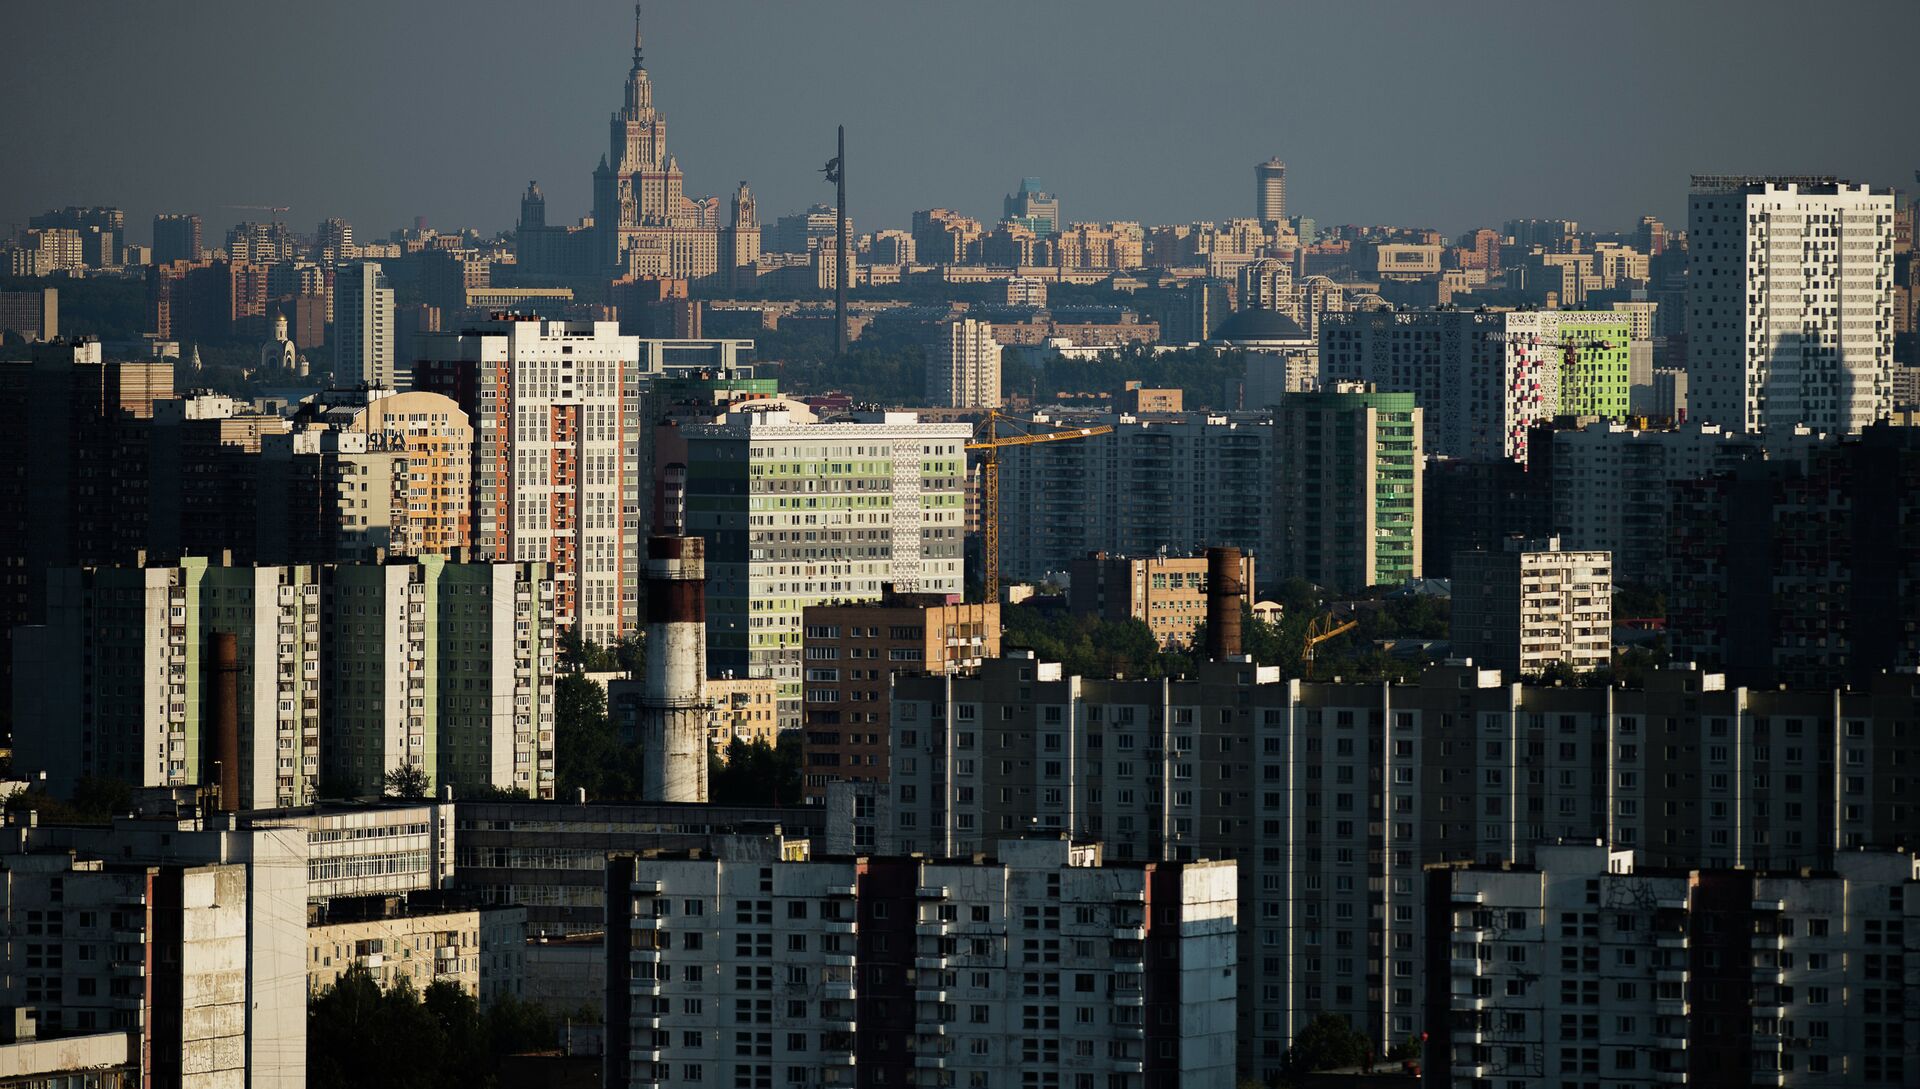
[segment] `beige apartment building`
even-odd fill
[[[1208,560],[1205,556],[1132,558],[1097,552],[1071,562],[1068,607],[1073,614],[1118,621],[1133,618],[1145,622],[1164,647],[1190,646],[1207,610],[1206,581]],[[1242,586],[1255,586],[1255,557],[1246,554],[1241,561]]]
[[[518,997],[523,985],[526,930],[525,908],[448,908],[431,901],[415,905],[400,897],[336,900],[325,906],[309,906],[307,978],[310,998],[331,986],[353,967],[364,968],[384,989],[405,977],[418,994],[435,982],[451,983],[486,1005],[502,995]]]
[[[723,761],[730,742],[735,739],[772,745],[778,741],[778,682],[772,678],[729,677],[707,679],[706,690],[710,702],[708,725],[710,747]]]

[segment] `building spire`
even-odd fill
[[[641,21],[641,5],[636,3],[634,9],[635,20],[634,39],[634,66],[643,68]]]

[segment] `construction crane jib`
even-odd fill
[[[1036,422],[1011,416],[997,410],[989,410],[981,423],[975,440],[966,444],[967,451],[981,451],[984,572],[984,602],[996,602],[999,595],[1000,554],[999,468],[998,455],[1002,448],[1084,439],[1112,433],[1114,429],[1111,425],[1097,425],[1044,432],[1000,436],[998,427],[1002,421],[1035,427]]]

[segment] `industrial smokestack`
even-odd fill
[[[232,633],[213,633],[208,671],[209,739],[202,751],[202,784],[215,787],[214,810],[234,813],[239,807],[240,795],[239,724],[239,671],[237,635]]]
[[[1242,579],[1242,553],[1238,548],[1217,547],[1208,549],[1206,653],[1210,660],[1221,660],[1242,655],[1242,611],[1245,589]]]
[[[646,660],[642,701],[641,741],[643,748],[642,796],[645,801],[704,802],[708,800],[705,675],[706,659],[704,540],[697,537],[658,535],[649,537],[646,571]]]

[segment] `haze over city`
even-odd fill
[[[838,122],[848,125],[857,181],[849,203],[863,225],[903,227],[912,209],[938,205],[985,217],[1024,175],[1067,197],[1073,218],[1179,222],[1247,214],[1244,164],[1279,151],[1292,165],[1292,204],[1326,223],[1410,222],[1452,233],[1507,218],[1557,216],[1622,230],[1648,212],[1676,221],[1690,172],[1836,173],[1884,184],[1904,183],[1908,45],[1920,31],[1920,9],[1901,0],[1842,2],[1817,19],[1795,2],[1470,3],[1070,0],[933,5],[831,0],[793,5],[723,0],[648,5],[648,57],[692,193],[723,193],[747,179],[770,217],[827,198],[817,179]],[[490,232],[512,226],[518,190],[537,177],[561,221],[590,209],[586,182],[628,47],[628,5],[608,0],[539,7],[506,0],[439,5],[358,0],[291,5],[212,0],[191,7],[107,0],[87,3],[9,3],[0,10],[0,39],[44,45],[15,51],[0,74],[0,96],[36,104],[0,119],[7,148],[60,147],[58,156],[10,154],[0,161],[0,224],[60,201],[119,201],[142,223],[155,211],[193,205],[218,229],[245,217],[220,204],[290,205],[303,223],[334,215],[379,231],[414,221]]]

